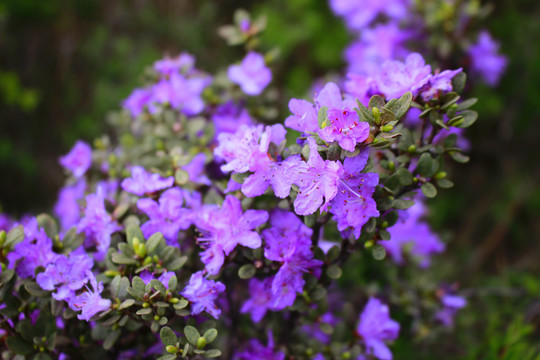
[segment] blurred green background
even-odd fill
[[[239,7],[268,16],[268,27],[262,39],[266,46],[280,48],[281,54],[276,65],[273,84],[280,89],[280,105],[285,117],[288,98],[304,96],[316,78],[343,69],[342,51],[350,39],[341,21],[333,16],[324,0],[213,1],[209,0],[119,0],[115,1],[95,0],[3,0],[0,4],[0,202],[4,212],[16,215],[49,210],[64,179],[57,160],[79,137],[88,141],[107,130],[104,121],[107,112],[114,110],[138,83],[143,69],[164,54],[174,55],[183,50],[196,55],[198,68],[211,72],[242,57],[242,49],[228,47],[216,34],[216,27],[230,23],[234,10]],[[397,359],[465,358],[470,359],[531,359],[535,350],[540,351],[540,164],[537,153],[540,139],[540,2],[535,0],[494,1],[494,11],[486,25],[502,44],[502,51],[510,57],[510,65],[497,90],[478,85],[471,95],[481,98],[476,107],[481,119],[467,132],[472,144],[470,163],[453,167],[451,178],[456,185],[433,201],[432,224],[449,244],[441,269],[446,279],[455,279],[470,296],[470,306],[460,315],[457,331],[444,335],[444,342],[426,343],[420,352],[418,344],[397,341]]]

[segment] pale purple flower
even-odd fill
[[[400,329],[400,324],[390,318],[389,309],[387,305],[375,298],[370,298],[361,315],[357,329],[358,334],[362,337],[367,349],[367,354],[372,354],[377,358],[383,360],[392,360],[392,354],[385,342],[395,340],[398,336]]]
[[[347,93],[351,95],[361,103],[367,107],[369,102],[372,84],[372,79],[364,75],[353,73],[347,73],[347,79],[345,82],[344,87]]]
[[[430,264],[430,259],[433,255],[444,251],[445,245],[422,218],[426,212],[426,208],[420,200],[417,198],[415,204],[407,210],[400,211],[400,217],[397,223],[388,229],[391,236],[391,240],[381,242],[381,245],[385,248],[392,258],[398,264],[404,264],[403,252],[405,248],[409,249],[411,255],[418,260],[420,268],[427,268]]]
[[[53,211],[60,221],[61,228],[65,230],[77,224],[80,218],[81,209],[80,208],[79,201],[83,199],[86,187],[86,180],[82,178],[75,183],[76,184],[66,186],[60,190],[57,201],[54,207]]]
[[[192,275],[188,284],[181,293],[191,304],[191,313],[194,315],[198,314],[204,311],[217,319],[221,312],[221,310],[216,306],[215,302],[219,294],[225,290],[225,285],[222,283],[207,279],[203,277],[203,271],[198,272],[193,274]]]
[[[147,172],[142,166],[134,166],[131,170],[131,177],[123,180],[121,186],[123,190],[139,196],[172,187],[174,183],[174,177],[163,178],[159,174]]]
[[[243,305],[240,311],[242,313],[250,313],[253,321],[257,323],[260,322],[268,310],[274,309],[273,305],[272,282],[272,277],[263,280],[259,280],[255,278],[251,279],[249,283],[249,297]]]
[[[92,290],[86,286],[86,291],[81,294],[68,299],[68,304],[71,309],[75,311],[82,311],[77,317],[81,320],[91,321],[89,320],[98,313],[109,309],[111,305],[111,301],[107,299],[103,299],[101,296],[103,289],[103,285],[100,281],[99,285],[94,275],[89,269],[86,274],[86,276],[89,280],[92,288]]]
[[[172,73],[168,79],[163,79],[152,87],[152,104],[169,104],[172,108],[180,111],[188,115],[195,115],[201,112],[204,108],[204,103],[201,97],[202,92],[211,82],[211,78],[207,77],[194,77],[188,78],[178,73]],[[155,113],[158,109],[154,105],[150,106],[150,113]]]
[[[46,234],[43,228],[40,228],[36,219],[32,217],[24,226],[24,240],[14,245],[13,249],[7,254],[7,258],[10,268],[15,268],[18,275],[22,278],[33,277],[37,267],[47,267],[48,264],[52,263],[57,259],[58,255],[52,251],[52,242]]]
[[[66,169],[70,170],[76,178],[83,176],[90,167],[92,162],[92,150],[90,146],[84,141],[78,140],[68,154],[64,156],[60,157],[59,163]]]
[[[369,153],[369,149],[364,149],[360,154],[355,157],[346,157],[343,167],[344,171],[343,175],[339,181],[337,193],[335,197],[330,203],[330,211],[334,216],[339,231],[343,231],[351,227],[356,238],[360,237],[361,228],[370,218],[379,216],[375,201],[372,196],[379,179],[377,173],[363,173],[362,171],[367,163]]]
[[[310,137],[307,139],[310,149],[310,154],[306,169],[300,169],[301,174],[295,180],[295,184],[299,187],[298,194],[294,202],[294,206],[295,212],[299,215],[310,215],[317,211],[320,207],[321,211],[325,211],[328,204],[337,194],[338,190],[339,179],[343,173],[343,167],[341,163],[335,161],[323,160],[319,153],[314,139]]]
[[[391,22],[387,24],[380,24],[371,28],[367,28],[362,31],[358,40],[351,43],[345,51],[344,57],[348,65],[347,70],[352,73],[366,75],[370,75],[376,72],[383,62],[387,60],[402,60],[407,56],[408,52],[405,46],[406,42],[412,38],[412,32],[400,28],[396,23]]]
[[[169,280],[174,276],[175,276],[175,273],[171,271],[164,271],[157,279],[159,281],[163,284],[166,289],[168,289]],[[147,284],[152,280],[156,279],[155,274],[150,272],[146,270],[145,270],[140,273],[139,277],[143,280],[145,284]]]
[[[281,351],[275,349],[275,347],[272,333],[269,330],[268,335],[268,342],[267,346],[262,345],[258,340],[254,339],[250,340],[246,348],[242,351],[235,354],[233,359],[236,360],[255,360],[253,359],[262,360],[285,360],[285,354]]]
[[[184,199],[184,192],[180,189],[176,187],[167,190],[159,197],[159,203],[154,200],[146,198],[138,200],[137,207],[149,217],[149,220],[141,226],[141,230],[146,238],[150,237],[153,233],[161,232],[169,245],[178,245],[178,234],[179,230],[185,230],[192,224],[195,214],[194,210],[188,209],[183,207]]]
[[[77,227],[78,234],[82,232],[86,235],[84,246],[87,248],[91,248],[96,247],[97,253],[96,251],[95,258],[99,260],[103,259],[109,247],[112,233],[121,229],[120,227],[106,211],[104,203],[103,191],[100,188],[95,194],[91,194],[86,197],[86,207],[84,216],[79,223]]]
[[[366,122],[361,122],[356,111],[346,108],[342,110],[333,108],[328,110],[328,118],[322,128],[317,131],[322,140],[330,143],[336,141],[344,149],[351,152],[355,150],[356,144],[362,142],[368,138],[370,131],[370,125]]]
[[[408,9],[410,1],[406,0],[364,0],[360,1],[342,0],[330,0],[330,6],[335,14],[343,17],[347,26],[353,30],[359,31],[365,28],[381,14],[396,20],[404,19],[408,14]]]
[[[242,173],[249,170],[251,159],[254,153],[258,152],[260,135],[261,137],[263,130],[263,125],[253,126],[241,125],[235,133],[221,133],[218,137],[218,145],[214,150],[214,155],[219,158],[224,160],[227,163],[221,166],[221,170],[224,172],[228,172],[233,171],[237,173]]]
[[[129,111],[132,117],[136,117],[140,115],[144,111],[146,107],[150,105],[152,98],[152,93],[151,89],[143,88],[135,89],[125,101],[122,104],[123,107]]]
[[[231,81],[239,85],[244,93],[251,96],[258,95],[268,86],[272,79],[272,74],[270,69],[265,64],[264,56],[255,52],[249,52],[239,65],[233,65],[228,68],[228,76]]]
[[[63,255],[59,255],[55,261],[47,266],[45,272],[39,273],[36,279],[38,284],[45,290],[54,291],[52,295],[55,300],[65,300],[74,296],[76,291],[82,288],[89,281],[88,274],[93,266],[93,260],[85,253],[82,251],[78,253],[72,253],[68,256]]]
[[[458,311],[463,308],[467,305],[467,301],[464,297],[456,295],[450,294],[446,294],[441,297],[441,302],[443,306],[441,310],[436,313],[435,318],[441,322],[444,326],[449,327],[453,327],[454,319]]]
[[[207,185],[211,185],[210,179],[205,175],[205,171],[206,155],[203,153],[199,153],[193,158],[189,164],[183,166],[182,169],[188,172],[189,180],[195,183]]]
[[[424,89],[423,89],[421,94],[424,101],[428,101],[441,95],[443,95],[453,90],[452,83],[452,78],[463,70],[461,68],[456,70],[446,70],[430,77],[430,78]]]
[[[223,264],[225,255],[229,255],[237,245],[240,245],[255,249],[261,246],[261,240],[260,236],[254,229],[266,222],[268,218],[268,212],[260,210],[248,210],[244,213],[241,206],[240,200],[233,196],[227,195],[221,207],[209,207],[200,211],[196,225],[205,234],[197,240],[207,248],[201,255],[201,259],[206,265],[206,269],[210,275],[217,274]]]
[[[254,123],[247,109],[243,108],[240,106],[236,105],[231,101],[217,107],[215,112],[212,116],[212,120],[215,126],[215,137],[224,132],[229,133],[234,133],[242,125],[253,125]]]
[[[488,85],[493,86],[497,85],[508,64],[508,60],[507,57],[499,53],[500,44],[493,39],[488,31],[484,29],[479,35],[476,43],[473,44],[468,50],[471,62],[471,71],[481,76]]]
[[[195,59],[191,54],[185,52],[180,54],[176,57],[166,57],[155,62],[153,66],[154,70],[155,70],[162,75],[167,76],[171,75],[171,74],[180,72],[183,73],[187,73],[191,71],[194,67]]]
[[[413,96],[417,95],[423,86],[427,84],[431,76],[431,66],[426,64],[421,55],[417,53],[413,53],[408,55],[404,62],[393,60],[385,61],[375,73],[373,78],[376,89],[381,93],[385,95],[387,99],[398,98],[408,91],[412,92]]]

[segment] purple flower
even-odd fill
[[[375,73],[383,62],[387,60],[400,60],[406,57],[408,52],[404,44],[413,37],[411,32],[399,28],[397,24],[392,22],[387,24],[380,24],[372,28],[368,28],[363,30],[358,40],[352,43],[345,51],[344,55],[345,59],[348,64],[348,71],[356,74],[369,75]]]
[[[275,309],[272,305],[273,301],[272,286],[272,278],[268,278],[261,280],[254,278],[249,281],[249,292],[250,296],[246,302],[243,305],[240,311],[242,313],[250,313],[253,321],[257,323],[260,322],[268,310]]]
[[[435,318],[441,322],[444,326],[449,327],[453,326],[454,319],[458,311],[466,306],[467,302],[465,298],[457,295],[446,294],[441,297],[441,302],[443,306],[441,310],[436,313]]]
[[[225,290],[225,285],[220,282],[209,280],[203,277],[202,271],[199,271],[191,276],[190,281],[181,294],[189,301],[191,302],[191,313],[195,315],[205,311],[212,316],[217,319],[221,312],[221,311],[215,304],[218,294]]]
[[[274,261],[282,262],[282,266],[274,278],[272,285],[272,289],[273,301],[272,308],[277,309],[282,309],[293,304],[296,298],[296,294],[303,291],[304,284],[303,273],[308,271],[313,268],[320,266],[322,262],[313,258],[313,254],[311,250],[311,238],[312,230],[303,224],[295,214],[281,210],[277,210],[272,213],[271,220],[272,227],[263,231],[263,237],[266,243],[264,255],[268,259]]]
[[[318,152],[316,143],[312,137],[307,139],[310,149],[310,155],[307,164],[307,168],[298,170],[300,173],[294,183],[299,187],[298,194],[294,202],[295,212],[299,215],[309,215],[315,213],[321,206],[321,211],[325,211],[328,204],[337,194],[339,180],[343,172],[343,167],[341,163],[335,161],[323,160]]]
[[[372,84],[372,79],[364,75],[353,73],[347,73],[347,79],[344,85],[346,91],[356,99],[360,101],[363,105],[367,106],[369,102]]]
[[[258,340],[254,339],[250,340],[247,346],[243,351],[239,352],[234,355],[234,360],[251,360],[255,359],[260,360],[285,360],[285,354],[281,351],[276,350],[274,345],[273,336],[269,330],[268,337],[268,343],[266,347],[259,342]]]
[[[8,232],[11,228],[13,225],[13,220],[7,215],[3,213],[0,213],[0,230],[2,230]]]
[[[167,76],[177,72],[187,73],[194,68],[195,58],[191,54],[185,53],[181,53],[176,57],[172,58],[170,57],[166,57],[162,59],[155,62],[153,66],[154,70],[155,70],[162,75]]]
[[[232,101],[226,103],[217,107],[215,112],[212,116],[212,120],[215,126],[215,136],[217,137],[219,134],[224,132],[229,133],[233,133],[242,125],[253,125],[253,120],[249,114],[248,110],[239,106],[235,105]]]
[[[9,262],[9,268],[15,268],[18,275],[22,278],[33,277],[37,267],[41,267],[45,268],[48,264],[52,263],[57,259],[58,255],[52,251],[52,242],[46,234],[43,228],[39,228],[37,220],[33,218],[24,225],[24,239],[13,247],[13,250],[6,255]]]
[[[362,337],[367,349],[367,353],[373,355],[377,358],[383,360],[392,360],[392,354],[385,341],[394,340],[399,336],[400,324],[390,318],[388,306],[375,298],[370,298],[361,315],[357,329],[358,334]]]
[[[496,86],[505,70],[508,64],[508,60],[506,56],[500,54],[499,49],[500,45],[491,36],[487,30],[483,30],[479,35],[476,43],[467,50],[471,60],[471,71],[481,76],[488,85],[492,86]]]
[[[195,115],[201,112],[204,108],[204,103],[201,97],[203,91],[211,82],[210,77],[196,77],[188,78],[178,73],[172,73],[168,79],[163,79],[152,88],[152,103],[163,104],[168,104],[174,109],[181,111],[187,115]],[[155,113],[158,109],[154,106],[150,106],[150,112]]]
[[[461,67],[460,69],[454,70],[446,70],[430,77],[425,89],[422,92],[422,97],[424,101],[428,101],[434,98],[452,91],[453,89],[451,81],[453,77],[462,71]]]
[[[57,300],[65,300],[74,296],[76,291],[82,288],[89,281],[88,274],[93,266],[93,260],[83,252],[78,253],[72,253],[68,256],[63,255],[59,255],[54,263],[49,264],[46,268],[45,272],[38,274],[36,279],[38,284],[45,290],[53,291],[57,291],[51,295]]]
[[[193,210],[182,207],[184,202],[184,194],[181,189],[176,187],[167,190],[160,196],[159,203],[151,199],[146,198],[138,200],[137,207],[149,217],[149,220],[141,226],[141,230],[146,238],[150,237],[153,233],[161,232],[169,245],[178,245],[178,234],[179,230],[186,230],[192,223],[194,214]]]
[[[408,247],[412,256],[418,259],[420,268],[427,268],[430,264],[430,257],[435,254],[444,252],[445,246],[436,234],[434,234],[427,223],[421,219],[425,214],[426,209],[420,200],[416,200],[416,203],[410,209],[401,211],[400,218],[397,223],[388,229],[391,235],[391,240],[381,242],[381,244],[388,252],[394,261],[398,264],[404,264],[403,253],[403,249]]]
[[[205,236],[198,239],[207,249],[201,254],[201,258],[209,274],[217,274],[223,264],[225,255],[229,255],[238,244],[254,249],[261,247],[261,240],[260,236],[254,229],[266,222],[268,218],[268,212],[260,210],[248,210],[243,214],[240,200],[233,196],[227,195],[220,209],[213,207],[208,207],[200,212],[200,216],[196,223],[197,227],[204,232]]]
[[[152,93],[151,89],[141,88],[143,89],[135,89],[130,95],[123,103],[122,106],[129,111],[132,117],[136,117],[140,115],[148,105],[150,105],[152,97]]]
[[[255,52],[249,52],[242,61],[241,65],[233,65],[228,68],[228,76],[231,81],[239,85],[244,93],[251,96],[260,94],[271,81],[272,77],[271,71],[265,64],[264,56]]]
[[[83,320],[90,321],[91,318],[98,313],[109,309],[111,305],[111,301],[107,299],[103,299],[100,294],[103,290],[103,285],[100,281],[99,285],[94,275],[89,269],[86,274],[86,276],[89,280],[92,287],[92,290],[86,286],[86,291],[81,294],[68,299],[68,304],[71,309],[75,311],[81,311],[81,314],[78,315],[78,319]]]
[[[78,233],[84,232],[86,236],[84,244],[86,248],[96,247],[97,251],[95,257],[98,261],[102,259],[106,253],[109,247],[112,233],[116,231],[120,230],[120,226],[115,222],[107,212],[105,208],[103,195],[101,189],[98,189],[97,194],[91,194],[86,197],[86,208],[84,216],[79,223],[77,227]]]
[[[66,186],[60,190],[57,201],[54,207],[54,214],[59,218],[60,222],[61,228],[65,230],[77,224],[80,218],[80,209],[79,200],[83,199],[86,186],[86,182],[84,178],[81,178],[76,184]]]
[[[233,171],[237,173],[243,173],[249,170],[251,158],[258,150],[260,137],[263,131],[263,125],[253,126],[241,125],[235,133],[221,133],[218,137],[218,145],[214,150],[214,155],[222,159],[227,163],[221,166],[221,170],[224,172],[228,172]]]
[[[206,161],[206,155],[203,153],[199,153],[192,159],[190,163],[182,167],[182,169],[188,172],[189,176],[189,180],[196,183],[207,185],[211,185],[210,179],[204,174],[204,170]]]
[[[361,122],[357,113],[347,108],[342,110],[333,108],[328,110],[328,118],[322,129],[319,129],[318,133],[322,140],[326,142],[332,142],[337,141],[342,148],[351,152],[353,152],[357,143],[361,143],[368,138],[370,131],[370,125],[366,122]]]
[[[92,162],[92,151],[90,146],[84,141],[78,140],[68,154],[64,156],[60,157],[59,163],[66,169],[70,170],[76,178],[83,176],[90,167]]]
[[[143,196],[144,194],[151,193],[168,188],[173,186],[174,182],[174,178],[172,177],[163,178],[158,174],[146,172],[144,168],[140,166],[134,166],[131,170],[131,178],[124,179],[121,184],[122,189],[139,196]]]
[[[167,290],[169,281],[172,277],[173,276],[175,276],[175,273],[171,271],[165,271],[156,279],[159,281],[164,285]],[[143,280],[145,284],[148,284],[151,280],[155,279],[155,274],[150,272],[146,270],[144,270],[144,271],[140,273],[139,277]]]
[[[357,239],[360,235],[362,226],[372,217],[380,216],[372,196],[379,179],[377,173],[361,173],[367,163],[370,150],[366,149],[355,157],[347,157],[344,162],[344,173],[339,182],[337,194],[330,204],[331,206],[330,211],[334,216],[339,231],[343,231],[351,226]]]
[[[408,15],[408,8],[410,1],[406,0],[365,0],[361,1],[341,0],[330,0],[330,6],[335,14],[343,17],[348,27],[354,30],[364,30],[372,21],[376,19],[378,15],[383,14],[393,19],[398,20],[402,19]]]
[[[389,99],[394,98],[398,98],[408,91],[411,91],[415,97],[422,88],[429,80],[431,76],[431,66],[426,64],[421,55],[417,53],[413,53],[408,55],[404,62],[392,60],[385,61],[374,75],[374,82],[377,89]]]

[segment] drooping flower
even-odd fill
[[[255,278],[251,279],[249,283],[249,297],[243,305],[240,311],[242,313],[250,313],[253,322],[259,323],[269,309],[274,309],[273,305],[272,282],[273,279],[270,277],[263,280],[259,280]]]
[[[90,146],[84,141],[78,140],[68,154],[64,156],[60,157],[59,163],[66,169],[70,170],[76,178],[83,176],[90,167],[92,162],[92,151]]]
[[[370,298],[363,311],[360,317],[359,323],[357,327],[357,332],[362,338],[366,346],[368,354],[372,354],[377,358],[383,360],[392,360],[392,354],[385,342],[394,340],[399,336],[400,324],[390,318],[388,306],[375,298]]]
[[[455,316],[459,310],[465,307],[467,303],[466,298],[456,295],[452,295],[446,294],[441,299],[441,303],[443,304],[443,308],[436,315],[436,319],[442,322],[445,326],[450,327],[453,325]]]
[[[54,291],[52,295],[56,300],[66,300],[74,296],[76,291],[82,288],[89,281],[88,274],[93,266],[93,260],[83,251],[78,253],[72,253],[68,256],[63,255],[59,255],[55,261],[47,266],[45,272],[39,273],[36,279],[38,284],[45,290]]]
[[[426,64],[421,55],[417,53],[412,53],[406,57],[405,62],[394,60],[385,61],[375,73],[373,77],[375,86],[378,91],[386,96],[387,99],[398,98],[408,91],[412,92],[413,96],[416,96],[422,88],[429,80],[431,76],[431,66]]]
[[[361,143],[368,138],[370,131],[369,123],[360,121],[358,113],[356,111],[346,108],[342,110],[333,108],[328,110],[328,118],[323,128],[318,130],[318,133],[322,140],[329,142],[337,141],[342,148],[348,151],[353,152],[357,143]]]
[[[369,153],[369,149],[365,149],[355,157],[347,157],[344,162],[344,173],[339,181],[337,193],[335,197],[330,203],[330,211],[334,216],[339,231],[343,231],[351,227],[356,238],[360,236],[362,226],[372,217],[380,216],[375,202],[372,196],[379,181],[378,173],[361,173],[367,163]]]
[[[159,174],[147,172],[142,166],[134,166],[131,170],[131,177],[123,180],[121,184],[122,189],[139,196],[143,196],[144,194],[151,193],[168,188],[173,186],[174,182],[174,177],[163,178]]]
[[[94,274],[88,270],[86,276],[91,284],[92,290],[86,286],[86,291],[79,295],[68,298],[68,304],[71,309],[75,311],[82,311],[77,317],[81,320],[91,321],[89,320],[98,313],[109,309],[111,305],[111,301],[107,299],[102,298],[101,294],[103,290],[103,285],[101,282],[98,284]]]
[[[499,53],[500,44],[495,41],[487,30],[483,30],[479,35],[476,43],[475,43],[467,50],[471,60],[471,71],[481,76],[488,85],[492,86],[496,86],[509,63],[507,57]]]
[[[78,182],[72,185],[68,185],[61,189],[58,195],[58,199],[54,207],[53,211],[60,221],[61,228],[65,230],[77,224],[80,218],[80,208],[79,201],[84,198],[84,194],[86,187],[86,182],[84,178],[81,178]]]
[[[215,112],[212,116],[212,120],[215,126],[215,136],[217,137],[219,134],[224,132],[229,133],[233,133],[242,125],[253,125],[253,120],[250,115],[247,109],[243,108],[240,106],[236,105],[231,101],[217,107]]]
[[[319,153],[314,139],[310,137],[307,139],[310,149],[310,154],[306,169],[301,169],[297,179],[295,179],[295,184],[299,187],[298,194],[294,202],[294,206],[295,212],[299,215],[311,215],[321,207],[321,211],[325,211],[328,204],[337,194],[339,180],[343,172],[343,165],[339,162],[327,160],[323,160]]]
[[[262,92],[271,81],[272,77],[271,71],[265,64],[264,56],[255,52],[249,52],[239,65],[233,65],[228,68],[228,76],[231,81],[239,85],[244,93],[251,96],[258,95]]]
[[[268,212],[260,210],[252,210],[242,211],[240,200],[233,196],[227,195],[221,207],[208,207],[200,211],[199,218],[196,223],[197,227],[203,232],[204,236],[197,240],[207,248],[201,255],[201,258],[204,263],[209,274],[217,274],[223,264],[225,255],[229,255],[237,245],[240,245],[255,249],[261,246],[261,240],[260,236],[254,229],[266,222],[268,218]]]
[[[430,259],[433,255],[444,251],[445,245],[422,218],[426,212],[426,208],[418,198],[414,205],[408,209],[400,211],[400,217],[397,223],[388,229],[392,238],[388,241],[381,242],[381,244],[388,252],[394,261],[398,264],[403,264],[404,260],[403,255],[404,249],[409,249],[411,255],[418,260],[420,268],[427,268],[430,264]]]
[[[24,240],[14,245],[12,250],[7,255],[10,268],[15,268],[17,274],[22,278],[33,277],[37,267],[41,267],[45,268],[48,264],[53,263],[59,255],[52,251],[52,241],[46,234],[43,228],[40,228],[36,219],[32,217],[24,226]]]
[[[184,199],[184,194],[181,189],[176,187],[167,190],[159,197],[159,203],[154,200],[146,198],[138,200],[137,207],[149,217],[149,220],[141,226],[141,230],[146,238],[157,232],[161,232],[169,245],[177,245],[178,231],[187,229],[192,224],[195,214],[193,210],[183,207]]]
[[[234,360],[251,360],[255,359],[260,360],[285,360],[285,354],[281,351],[275,349],[275,347],[272,333],[269,330],[268,337],[268,342],[267,346],[262,345],[258,340],[254,339],[250,340],[244,351],[238,352],[234,355]]]
[[[86,207],[84,216],[79,223],[77,227],[78,233],[84,232],[86,236],[84,244],[86,248],[96,247],[95,257],[98,261],[102,259],[106,253],[109,247],[112,233],[119,230],[120,227],[107,212],[104,204],[103,191],[99,188],[95,194],[91,194],[86,197]]]
[[[191,276],[190,281],[181,294],[189,301],[191,302],[191,313],[195,315],[204,311],[217,319],[221,312],[221,310],[216,306],[215,302],[219,293],[223,292],[226,286],[222,283],[207,279],[203,277],[203,272],[199,271]]]
[[[282,309],[293,304],[296,298],[297,292],[302,292],[305,282],[303,278],[303,273],[322,265],[322,262],[313,258],[313,254],[311,250],[311,238],[312,230],[303,224],[297,216],[293,213],[280,210],[276,210],[272,213],[271,220],[271,227],[263,231],[263,237],[265,241],[265,250],[264,255],[269,260],[281,262],[282,266],[272,281],[272,309]]]

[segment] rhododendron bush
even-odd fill
[[[354,40],[343,54],[348,68],[330,80],[314,79],[312,93],[290,99],[288,117],[276,117],[272,65],[277,55],[257,41],[266,24],[264,18],[252,19],[246,11],[237,10],[233,24],[220,27],[218,33],[232,46],[244,46],[245,56],[212,75],[197,67],[195,56],[186,52],[156,61],[144,74],[143,81],[108,119],[112,131],[89,144],[79,140],[60,161],[68,177],[51,212],[15,220],[3,214],[0,237],[2,272],[0,276],[0,335],[8,348],[1,355],[7,359],[177,359],[400,359],[391,346],[398,339],[422,339],[429,328],[435,336],[444,336],[468,301],[450,277],[442,282],[429,271],[448,245],[426,223],[430,199],[453,185],[448,164],[468,162],[466,129],[477,122],[476,99],[467,97],[467,90],[480,81],[495,86],[506,67],[506,58],[498,52],[498,44],[485,29],[471,30],[482,12],[475,2],[384,0],[330,0],[330,9],[344,21]],[[450,6],[453,12],[443,25],[436,16]]]

